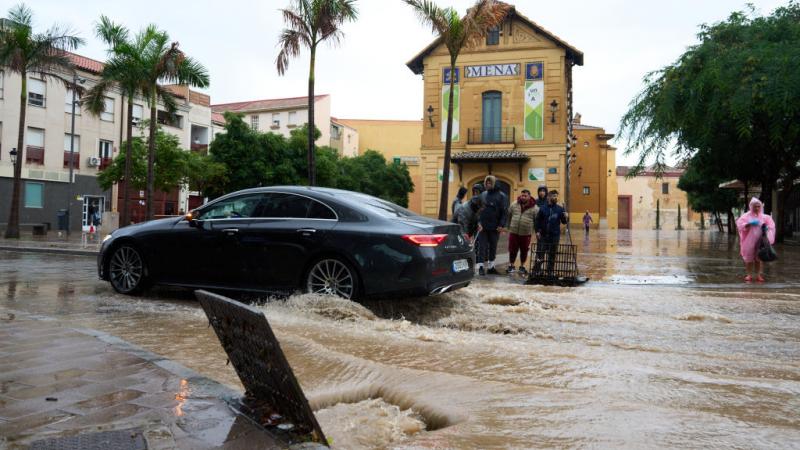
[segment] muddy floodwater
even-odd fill
[[[580,268],[592,281],[580,288],[524,286],[505,277],[482,278],[466,289],[436,297],[359,303],[305,295],[261,304],[334,448],[574,448],[800,448],[800,247],[779,247],[780,260],[768,268],[767,283],[745,285],[736,243],[718,232],[619,232],[577,234]],[[0,252],[0,308],[54,316],[66,325],[100,329],[176,361],[218,381],[242,389],[198,303],[184,290],[155,290],[138,299],[115,294],[107,283],[97,280],[93,258]]]

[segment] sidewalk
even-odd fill
[[[40,236],[24,235],[19,239],[4,239],[0,238],[0,250],[8,250],[53,253],[93,256],[97,254],[105,234],[71,233],[69,237],[61,236],[54,232],[50,232],[47,236]]]
[[[235,449],[285,448],[288,447],[230,407],[226,401],[241,396],[237,392],[171,361],[153,354],[99,331],[63,328],[53,319],[0,309],[0,448],[85,448],[92,444],[104,443],[115,448],[186,449],[226,448]]]

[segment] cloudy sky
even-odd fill
[[[184,1],[177,0],[112,2],[105,0],[30,0],[26,3],[33,8],[38,29],[57,23],[68,25],[88,41],[77,53],[99,59],[105,58],[105,49],[92,32],[99,15],[104,14],[134,30],[153,22],[168,31],[172,39],[180,42],[182,49],[202,62],[210,71],[212,103],[219,103],[265,98],[303,96],[307,89],[307,52],[291,63],[290,70],[283,78],[277,75],[274,63],[277,54],[276,41],[283,24],[278,10],[288,4],[290,0],[206,0]],[[585,64],[575,71],[575,105],[586,123],[605,127],[608,132],[617,133],[620,118],[630,100],[640,90],[643,74],[668,64],[695,42],[698,25],[724,19],[731,11],[744,8],[746,2],[738,0],[575,0],[547,2],[528,0],[511,1],[519,11],[585,53]],[[420,24],[410,9],[399,0],[359,0],[360,20],[345,26],[346,38],[339,48],[322,48],[317,61],[317,92],[331,94],[333,115],[346,118],[419,119],[423,116],[422,81],[405,66],[406,62],[434,38],[428,29]],[[788,0],[749,0],[761,13],[768,13]],[[449,4],[463,11],[473,2],[469,0],[440,0],[441,5]],[[617,162],[624,164],[634,160],[619,153]],[[6,11],[15,2],[4,1]]]

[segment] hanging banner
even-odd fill
[[[543,70],[543,62],[526,63],[525,101],[524,116],[524,140],[543,140],[544,118],[544,93]]]
[[[450,85],[449,87],[450,77],[450,68],[445,68],[443,72],[442,100],[441,109],[442,113],[441,134],[441,142],[446,142],[446,137],[448,113],[448,108]],[[460,108],[460,88],[459,84],[460,72],[458,67],[455,70],[453,104],[452,142],[460,141],[459,130]]]

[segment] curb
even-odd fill
[[[62,248],[34,247],[12,246],[4,246],[0,245],[0,250],[5,251],[11,251],[35,253],[62,254],[60,255],[90,256],[94,257],[98,255],[99,251],[86,250],[68,249]]]

